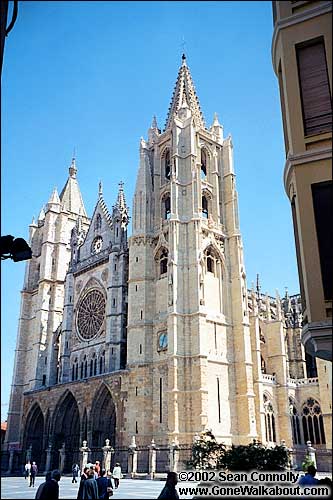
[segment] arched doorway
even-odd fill
[[[115,405],[110,392],[106,385],[103,384],[97,391],[92,404],[92,409],[90,415],[90,426],[92,445],[93,447],[100,448],[105,445],[105,440],[109,438],[111,446],[115,447],[116,425],[116,412]]]
[[[44,423],[44,419],[43,414],[40,407],[38,403],[35,403],[29,412],[27,418],[25,427],[24,438],[24,449],[26,452],[31,448],[31,461],[35,461],[37,465],[41,471],[44,466],[45,462],[45,458],[43,446]],[[24,460],[27,458],[25,455]]]
[[[58,468],[60,455],[59,450],[64,446],[65,454],[64,467],[63,472],[71,472],[73,463],[79,463],[79,444],[80,430],[80,419],[78,407],[76,400],[71,392],[67,392],[60,400],[55,411],[53,419],[53,451],[52,468]]]

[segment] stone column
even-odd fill
[[[177,472],[179,460],[179,448],[178,443],[174,440],[173,440],[169,448],[169,457],[170,471],[175,472]]]
[[[14,449],[10,449],[9,452],[9,458],[8,469],[6,473],[7,474],[11,474],[13,469],[13,463],[15,450]]]
[[[137,472],[137,448],[135,440],[135,436],[133,436],[132,439],[128,452],[128,473],[130,474],[131,478],[135,477],[135,476]]]
[[[81,466],[81,470],[82,472],[85,466],[86,466],[88,462],[88,458],[90,450],[88,446],[87,445],[87,441],[85,440],[83,440],[82,447],[79,449],[81,453],[81,460],[80,458]]]
[[[149,448],[149,460],[148,458],[149,464],[149,473],[150,479],[154,479],[156,471],[156,445],[154,441],[154,439],[152,439]]]
[[[309,458],[314,464],[315,468],[316,466],[316,453],[315,455],[316,450],[312,447],[311,442],[312,441],[307,441],[307,454]]]
[[[32,455],[32,445],[30,445],[26,452],[26,462],[30,461],[31,463]]]
[[[45,450],[46,452],[46,461],[44,474],[45,474],[51,470],[51,466],[52,450],[52,445],[53,444],[49,443],[47,449]]]
[[[110,446],[110,441],[111,440],[107,439],[105,441],[105,446],[102,448],[103,452],[103,468],[107,471],[111,469],[111,465],[112,453],[114,453],[114,450],[112,446]]]
[[[59,470],[61,475],[64,469],[65,461],[66,452],[65,447],[65,443],[63,443],[61,448],[57,451],[59,451]]]

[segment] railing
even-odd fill
[[[288,381],[288,385],[295,386],[308,385],[313,384],[318,384],[318,378],[316,377],[311,377],[313,378],[308,378],[296,379],[288,378],[287,383]]]
[[[276,383],[276,377],[275,375],[267,374],[263,373],[262,376],[264,382],[274,384]]]

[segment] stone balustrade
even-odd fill
[[[264,383],[268,383],[275,384],[276,382],[276,376],[274,375],[262,373],[262,378]]]
[[[308,378],[296,379],[288,378],[288,385],[293,386],[297,386],[308,385],[312,384],[313,385],[317,385],[318,383],[318,378],[316,377],[311,377],[313,378]]]

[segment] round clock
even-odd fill
[[[168,337],[167,332],[164,332],[159,335],[158,344],[158,346],[159,350],[163,350],[167,349],[168,345]]]
[[[96,254],[100,252],[102,249],[103,240],[101,236],[97,236],[93,241],[92,246],[92,253]]]
[[[106,302],[103,294],[100,290],[94,289],[88,292],[80,301],[77,310],[77,318],[76,322],[78,334],[82,340],[90,340],[99,334],[104,323]]]

